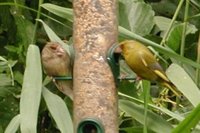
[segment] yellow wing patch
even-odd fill
[[[158,70],[154,70],[155,73],[161,78],[165,81],[170,82],[170,81],[166,76],[166,75],[162,73],[162,72]]]
[[[141,58],[143,64],[147,67],[148,67],[148,65],[144,58]]]

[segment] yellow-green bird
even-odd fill
[[[44,47],[42,51],[42,63],[45,71],[47,75],[51,77],[56,76],[71,76],[72,70],[70,61],[70,57],[68,53],[64,50],[60,44],[56,42],[48,42]],[[63,93],[69,97],[73,100],[73,96],[72,83],[71,81],[61,80],[55,80],[55,79],[53,80],[57,88]]]
[[[122,50],[122,52],[126,62],[131,69],[140,77],[147,80],[153,81],[157,81],[171,90],[176,96],[180,96],[181,93],[176,88],[173,83],[169,80],[160,64],[158,62],[150,50],[145,46],[141,43],[137,41],[133,40],[126,40],[120,43],[120,47]]]

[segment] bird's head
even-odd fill
[[[47,75],[54,76],[66,75],[67,72],[68,74],[70,63],[70,58],[67,52],[62,47],[62,45],[56,42],[48,42],[44,47],[42,51],[42,62],[45,70],[47,74]]]
[[[48,42],[43,49],[42,53],[47,54],[46,56],[50,55],[47,53],[53,53],[55,57],[56,56],[61,56],[65,54],[66,52],[59,43],[55,42]]]
[[[119,44],[123,54],[124,54],[133,49],[134,49],[137,42],[133,40],[126,40],[124,41],[123,41]]]

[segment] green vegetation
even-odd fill
[[[177,133],[183,132],[187,133],[192,132],[200,132],[200,127],[199,123],[200,117],[200,108],[199,104],[200,98],[200,53],[199,49],[200,10],[200,0],[119,0],[119,41],[127,39],[135,39],[143,43],[148,46],[159,60],[165,70],[168,77],[177,87],[183,95],[183,98],[178,98],[171,96],[167,89],[157,84],[144,81],[122,80],[119,86],[119,129],[121,133],[150,133],[159,132],[166,133],[170,132]],[[33,1],[29,0],[15,0],[14,2],[9,0],[1,0],[0,5],[0,103],[0,132],[4,132],[8,133],[19,132],[25,133],[29,132],[34,133],[52,132],[73,133],[73,127],[71,118],[72,110],[72,101],[59,92],[49,78],[43,73],[40,56],[40,52],[47,41],[54,41],[61,42],[65,49],[70,50],[62,40],[67,40],[71,45],[73,17],[72,6],[71,0],[44,0]],[[135,78],[136,76],[127,66],[122,58],[120,60],[120,75]]]

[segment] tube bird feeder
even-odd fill
[[[117,4],[116,0],[73,0],[74,18],[73,40],[75,53],[74,63],[73,78],[74,102],[73,110],[74,128],[75,133],[118,133],[118,119],[117,117],[118,111],[117,92],[115,84],[115,80],[111,69],[107,61],[107,53],[110,47],[117,42],[118,33],[117,16]]]

